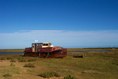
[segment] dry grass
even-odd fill
[[[37,75],[44,73],[44,75],[47,75],[46,72],[55,72],[59,74],[61,76],[59,77],[55,77],[55,76],[50,78],[50,79],[75,79],[73,78],[80,79],[118,79],[118,50],[116,49],[111,50],[110,48],[111,52],[104,52],[100,53],[92,52],[85,52],[85,57],[83,58],[72,58],[74,57],[70,55],[62,59],[49,58],[45,58],[31,57],[25,57],[18,55],[4,55],[0,56],[0,79],[7,79],[5,78],[14,79],[44,79],[43,77]],[[31,64],[35,66],[34,68],[27,67],[24,67],[24,66],[29,63],[33,63]],[[75,51],[73,48],[73,50],[67,54],[73,53],[71,52]],[[77,53],[78,48],[77,50],[76,48],[76,53],[79,55],[80,54],[79,52]],[[88,50],[93,50],[91,49],[85,49]],[[45,79],[49,79],[49,78],[45,78]],[[48,75],[50,76],[49,73]],[[97,48],[96,50],[98,50]]]

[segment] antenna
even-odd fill
[[[37,41],[39,40],[35,40],[35,43],[39,42]]]

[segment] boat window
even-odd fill
[[[48,44],[43,44],[43,46],[48,46]]]

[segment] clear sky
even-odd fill
[[[42,42],[49,41],[57,45],[65,47],[118,47],[118,0],[0,0],[0,49],[7,48],[23,48],[29,46],[35,40],[39,40],[39,42]]]

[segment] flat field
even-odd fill
[[[21,55],[0,55],[0,79],[118,79],[118,49],[85,49],[71,48],[73,49],[68,49],[68,56],[64,58],[47,58],[29,57],[24,57]],[[77,58],[76,58],[72,56],[77,56]]]

